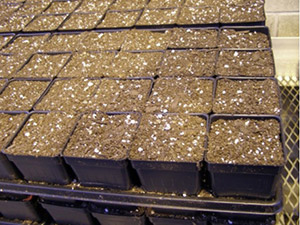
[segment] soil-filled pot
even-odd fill
[[[7,194],[3,193],[0,196],[0,213],[1,213],[3,217],[10,219],[30,220],[34,221],[38,221],[41,219],[40,218],[37,211],[36,212],[36,207],[33,201],[32,200],[32,196],[20,195],[14,195],[6,193]]]
[[[122,225],[126,224],[137,225],[144,225],[145,223],[145,219],[144,210],[136,207],[132,207],[128,206],[129,207],[121,206],[106,206],[95,204],[92,203],[90,206],[90,210],[92,214],[101,224],[102,225]]]
[[[77,117],[71,114],[51,112],[52,113],[33,113],[29,115],[12,141],[4,151],[8,159],[12,161],[23,175],[25,180],[40,181],[51,183],[64,184],[69,183],[69,178],[63,161],[60,154],[67,142],[68,138],[76,123]]]
[[[81,184],[87,186],[99,186],[111,188],[128,189],[132,186],[129,178],[128,159],[127,161],[128,150],[134,135],[136,131],[140,115],[136,113],[119,114],[87,113],[89,114],[84,114],[78,122],[74,131],[70,138],[66,148],[63,153],[65,161],[71,166]]]
[[[68,201],[66,202],[62,201],[58,201],[46,199],[40,199],[40,203],[44,209],[48,211],[48,212],[56,223],[61,224],[67,224],[82,225],[82,224],[86,225],[93,224],[93,221],[91,215],[89,214],[85,204],[80,202],[74,202]]]
[[[281,171],[284,165],[285,157],[284,151],[282,143],[284,143],[281,130],[280,118],[275,116],[215,115],[211,116],[208,151],[206,157],[208,168],[211,178],[212,192],[217,196],[235,196],[265,198],[270,198],[274,196],[279,183],[279,179]],[[241,130],[243,133],[241,136]]]
[[[128,169],[128,160],[122,160],[118,161],[110,160],[97,159],[87,158],[81,158],[64,156],[66,163],[70,165],[74,171],[81,185],[86,186],[99,186],[103,187],[112,188],[129,189],[131,186]]]
[[[197,193],[200,189],[201,167],[206,140],[206,115],[201,115],[197,116],[191,115],[167,114],[144,114],[135,139],[130,152],[130,159],[133,167],[137,170],[142,186],[146,191],[167,192],[192,195]]]
[[[14,136],[18,129],[24,121],[26,114],[24,113],[21,114],[17,113],[0,113],[0,121],[1,127],[0,134],[1,138],[0,143],[0,150],[4,149],[9,142]],[[0,153],[0,178],[7,179],[15,179],[17,176],[17,174],[14,167],[11,162],[9,162],[6,156],[1,152]]]

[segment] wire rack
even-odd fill
[[[276,221],[276,225],[299,225],[299,82],[297,77],[293,78],[285,76],[283,77],[278,77],[277,76],[281,91],[282,105],[283,109],[282,114],[282,118],[286,139],[285,143],[287,154],[287,162],[282,175],[283,188],[284,202],[284,206],[282,212],[277,215]]]

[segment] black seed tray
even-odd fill
[[[138,208],[136,207],[112,206],[104,205],[99,205],[97,204],[91,203],[89,208],[93,216],[97,219],[100,224],[105,225],[122,225],[126,224],[137,225],[145,225],[145,217],[144,212],[136,212],[134,211]],[[134,212],[129,212],[132,211]]]
[[[55,222],[59,224],[68,224],[81,225],[83,224],[88,225],[92,225],[93,221],[91,215],[88,213],[87,206],[83,203],[73,201],[65,200],[62,201],[52,200],[45,198],[47,199],[40,199],[39,201],[42,206],[50,215]]]
[[[69,164],[75,173],[78,179],[80,184],[84,186],[99,186],[109,188],[128,189],[133,186],[130,178],[131,174],[128,158],[118,160],[104,159],[84,158],[67,156],[63,155],[63,157],[67,164]],[[132,114],[131,112],[125,113],[118,113],[107,113],[107,115]],[[68,137],[71,138],[72,134]]]
[[[144,190],[152,192],[175,193],[182,194],[193,195],[198,193],[201,188],[202,166],[203,161],[197,162],[174,162],[154,161],[134,160],[130,160],[133,167],[137,172]],[[195,116],[199,116],[202,118],[206,119],[208,125],[208,116],[205,114],[192,114]]]
[[[70,181],[66,167],[66,166],[63,160],[59,155],[54,157],[37,156],[23,155],[15,155],[6,153],[5,150],[3,152],[7,157],[10,161],[12,161],[17,168],[21,173],[25,180],[35,181],[39,181],[51,183],[62,184],[68,184]],[[18,130],[16,134],[7,146],[8,148],[12,144],[14,139],[25,125],[28,120],[32,114],[36,114],[33,112],[28,115],[24,122]],[[37,112],[40,113],[48,113],[46,112]]]
[[[32,196],[18,195],[14,195],[6,193],[4,194],[5,193],[1,194],[0,205],[0,213],[1,213],[3,217],[10,219],[30,220],[35,221],[40,221],[41,218],[40,218],[36,209],[36,207],[33,201],[31,200]]]
[[[256,31],[257,33],[261,33],[266,34],[269,42],[269,46],[268,47],[269,49],[272,48],[272,44],[270,32],[268,27],[266,26],[224,26],[219,29],[219,39],[222,31],[228,29],[234,29],[236,31],[249,31],[253,32]],[[247,50],[245,49],[252,50],[253,50],[253,48],[221,48],[225,50],[226,49],[230,50],[231,49],[242,50],[240,49]],[[259,49],[261,48],[256,48]]]
[[[268,199],[274,197],[276,191],[280,185],[280,175],[284,165],[276,166],[254,165],[225,164],[211,163],[206,159],[208,170],[210,174],[211,183],[212,191],[215,196],[234,196],[256,198]],[[282,130],[281,120],[279,116],[259,115],[232,115],[221,114],[217,115],[212,115],[210,118],[210,124],[219,119],[223,119],[228,120],[245,118],[261,120],[275,119],[279,122]],[[282,147],[285,158],[284,137],[281,129],[280,139],[281,138]]]

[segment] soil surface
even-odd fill
[[[7,82],[8,81],[4,79],[0,79],[0,91],[1,91],[3,87],[4,89],[4,87]]]
[[[110,116],[100,113],[93,113],[89,114],[86,114],[80,119],[74,132],[66,148],[63,153],[66,156],[87,158],[108,159],[119,160],[127,158],[129,148],[131,144],[138,125],[139,116],[137,114],[119,115],[110,115]]]
[[[134,26],[141,13],[141,11],[122,11],[118,12],[110,11],[111,12],[107,12],[103,21],[96,27],[99,28],[111,28],[126,27],[130,27]]]
[[[141,17],[137,23],[137,25],[170,25],[175,24],[178,16],[179,10],[178,8],[175,8],[171,9],[150,9],[144,10],[144,11]]]
[[[101,52],[97,53],[85,52],[80,52],[72,55],[72,58],[59,74],[58,76],[61,77],[101,77],[107,75],[111,68],[112,61],[115,57],[115,53],[113,52]]]
[[[49,14],[59,14],[68,13],[72,13],[78,5],[79,5],[80,1],[53,1],[50,6],[44,13]]]
[[[218,30],[216,29],[193,29],[179,28],[175,28],[172,30],[172,34],[171,39],[169,44],[169,48],[216,48],[218,44]]]
[[[215,113],[238,114],[273,114],[280,115],[280,110],[278,86],[275,81],[270,79],[262,80],[234,80],[222,79],[217,81],[216,96],[214,100],[213,110]]]
[[[206,120],[196,116],[180,115],[144,114],[141,121],[137,134],[130,151],[130,159],[135,160],[159,161],[196,162],[202,160],[203,156],[206,131]]]
[[[15,15],[11,15],[13,16],[7,15],[10,18],[7,18],[1,21],[0,24],[0,32],[17,32],[22,30],[34,17],[34,15],[21,15],[23,16]]]
[[[14,82],[10,82],[8,86],[4,89],[0,96],[0,110],[7,111],[30,111],[33,106],[46,89],[50,83],[49,81],[12,81]]]
[[[1,126],[0,133],[0,149],[2,150],[8,143],[8,142],[13,136],[16,132],[17,130],[24,120],[26,116],[26,114],[17,114],[13,115],[9,114],[5,114],[1,113],[0,116],[0,122]]]
[[[212,80],[189,77],[179,78],[160,78],[156,80],[149,100],[147,103],[146,112],[151,113],[155,112],[156,113],[160,112],[161,113],[209,113],[212,109],[213,87],[213,82]]]
[[[41,13],[49,6],[49,2],[45,1],[41,2],[40,0],[38,3],[31,4],[33,3],[26,1],[15,13],[15,14],[20,15],[36,15]]]
[[[226,120],[220,119],[212,123],[209,135],[209,140],[214,140],[209,142],[207,157],[208,161],[214,163],[236,164],[249,165],[282,165],[284,161],[282,146],[280,139],[280,125],[278,121],[274,119],[258,120],[252,119],[248,119]]]
[[[219,54],[217,63],[216,74],[222,76],[240,76],[269,77],[274,76],[275,71],[274,70],[274,61],[272,56],[272,52],[268,50],[264,51],[263,50],[259,51],[244,51],[226,50],[222,50]]]
[[[216,56],[217,52],[215,51],[188,50],[170,50],[165,53],[159,74],[162,76],[213,76],[215,67],[216,60]]]
[[[90,105],[90,111],[96,111],[94,110],[105,112],[129,112],[136,111],[141,112],[144,108],[150,92],[152,81],[150,80],[117,80],[105,79],[101,81],[100,87],[95,95],[92,99]]]
[[[76,12],[82,12],[86,13],[95,12],[105,13],[105,12],[114,0],[107,0],[103,1],[95,0],[83,0],[81,4],[75,11]]]
[[[122,50],[163,50],[167,49],[168,43],[169,43],[171,34],[170,31],[160,31],[162,32],[143,30],[135,30],[135,29],[130,31],[126,37],[126,39],[122,47]]]
[[[269,48],[270,46],[269,40],[267,35],[261,32],[252,31],[248,30],[241,30],[241,31],[233,29],[223,29],[220,34],[220,38],[219,47],[224,48]]]
[[[105,50],[119,50],[121,47],[125,39],[127,32],[128,31],[123,31],[119,32],[106,32],[102,33],[94,32],[89,32],[83,33],[83,39],[81,45],[82,50],[88,51]]]
[[[70,57],[70,54],[58,54],[54,55],[40,54],[35,54],[30,60],[16,75],[17,77],[21,77],[42,78],[51,78],[55,77],[65,64]]]
[[[264,5],[256,5],[258,4],[253,5],[247,4],[243,4],[245,5],[234,5],[236,6],[231,5],[230,7],[226,6],[221,8],[220,13],[220,22],[223,23],[241,23],[256,22],[260,22],[265,21],[264,9]]]
[[[220,6],[220,2],[221,4],[222,0],[217,1],[211,0],[186,0],[184,6],[193,7],[201,7],[216,6]]]
[[[3,77],[8,78],[13,77],[16,71],[21,68],[22,64],[23,66],[24,64],[29,57],[30,56],[24,55],[18,55],[14,54],[16,55],[0,55],[0,77]]]
[[[7,46],[7,47],[2,50],[2,52],[7,53],[13,53],[23,55],[30,55],[35,52],[42,48],[42,47],[45,43],[46,40],[49,36],[49,34],[44,34],[46,35],[30,36],[20,36],[13,40],[14,41]]]
[[[181,10],[179,17],[177,21],[177,24],[187,25],[192,24],[210,24],[219,23],[219,11],[217,7],[198,7],[200,8],[194,7],[183,7]]]
[[[56,30],[66,18],[68,16],[66,15],[41,15],[36,18],[22,30],[27,31],[49,31]]]
[[[139,53],[123,52],[121,51],[115,58],[108,76],[111,77],[127,78],[134,77],[153,77],[156,75],[161,63],[163,54],[162,52],[145,52]]]
[[[11,39],[15,36],[0,36],[0,51]]]
[[[75,79],[71,79],[69,80],[57,80],[53,85],[48,92],[36,106],[36,110],[40,110],[45,111],[45,110],[56,111],[60,111],[72,113],[77,112],[86,112],[89,101],[94,94],[100,83],[100,80]]]
[[[111,5],[110,10],[138,10],[142,9],[146,6],[147,2],[147,0],[129,0],[131,1],[125,0],[117,0]]]
[[[74,13],[69,17],[59,29],[60,30],[74,30],[91,29],[95,28],[99,21],[104,15],[104,13],[88,13],[90,14],[84,13],[85,14],[78,13]]]
[[[39,156],[54,157],[59,155],[67,141],[70,134],[73,129],[78,118],[74,115],[62,113],[56,113],[52,112],[47,114],[33,114],[26,123],[12,143],[5,151],[6,153],[14,155],[24,155]]]
[[[83,33],[81,34],[56,34],[50,37],[52,38],[46,42],[42,49],[44,53],[45,52],[62,52],[79,50],[81,45],[80,45],[85,34]]]
[[[151,9],[166,8],[174,8],[181,7],[183,5],[184,1],[185,0],[150,0],[150,1],[147,6],[147,8]]]

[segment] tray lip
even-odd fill
[[[214,114],[210,116],[209,120],[209,124],[208,137],[210,130],[210,126],[214,119],[217,120],[220,118],[235,119],[243,118],[258,119],[274,119],[278,121],[280,126],[280,135],[281,143],[284,159],[284,161],[282,165],[256,165],[238,164],[218,163],[210,162],[207,158],[207,154],[205,154],[205,162],[209,165],[223,166],[230,167],[234,167],[245,166],[255,168],[259,168],[257,167],[264,168],[279,168],[279,169],[283,168],[286,162],[287,155],[287,151],[285,147],[285,139],[281,117],[279,115],[261,114]]]
[[[218,198],[200,197],[165,196],[148,193],[131,193],[127,191],[112,191],[103,189],[97,190],[90,190],[86,188],[75,186],[65,186],[57,185],[53,186],[37,182],[33,183],[28,183],[21,180],[7,181],[0,180],[0,187],[8,193],[19,194],[25,193],[35,195],[41,197],[54,197],[62,199],[66,199],[86,201],[94,203],[101,203],[118,205],[150,207],[165,209],[174,209],[186,211],[211,212],[216,212],[240,214],[263,215],[274,215],[282,210],[283,205],[282,192],[281,188],[277,189],[275,198],[269,201],[254,199],[239,199],[239,198],[232,200],[232,198],[227,199],[222,197]],[[233,210],[229,208],[232,207],[240,206],[247,208],[245,209]],[[250,210],[246,207],[252,207],[255,206],[259,207],[262,209]],[[148,203],[143,200],[154,201],[156,203]],[[120,197],[126,198],[126,200],[120,201]],[[205,204],[205,206],[199,206],[196,204]],[[181,206],[183,202],[185,206]]]

